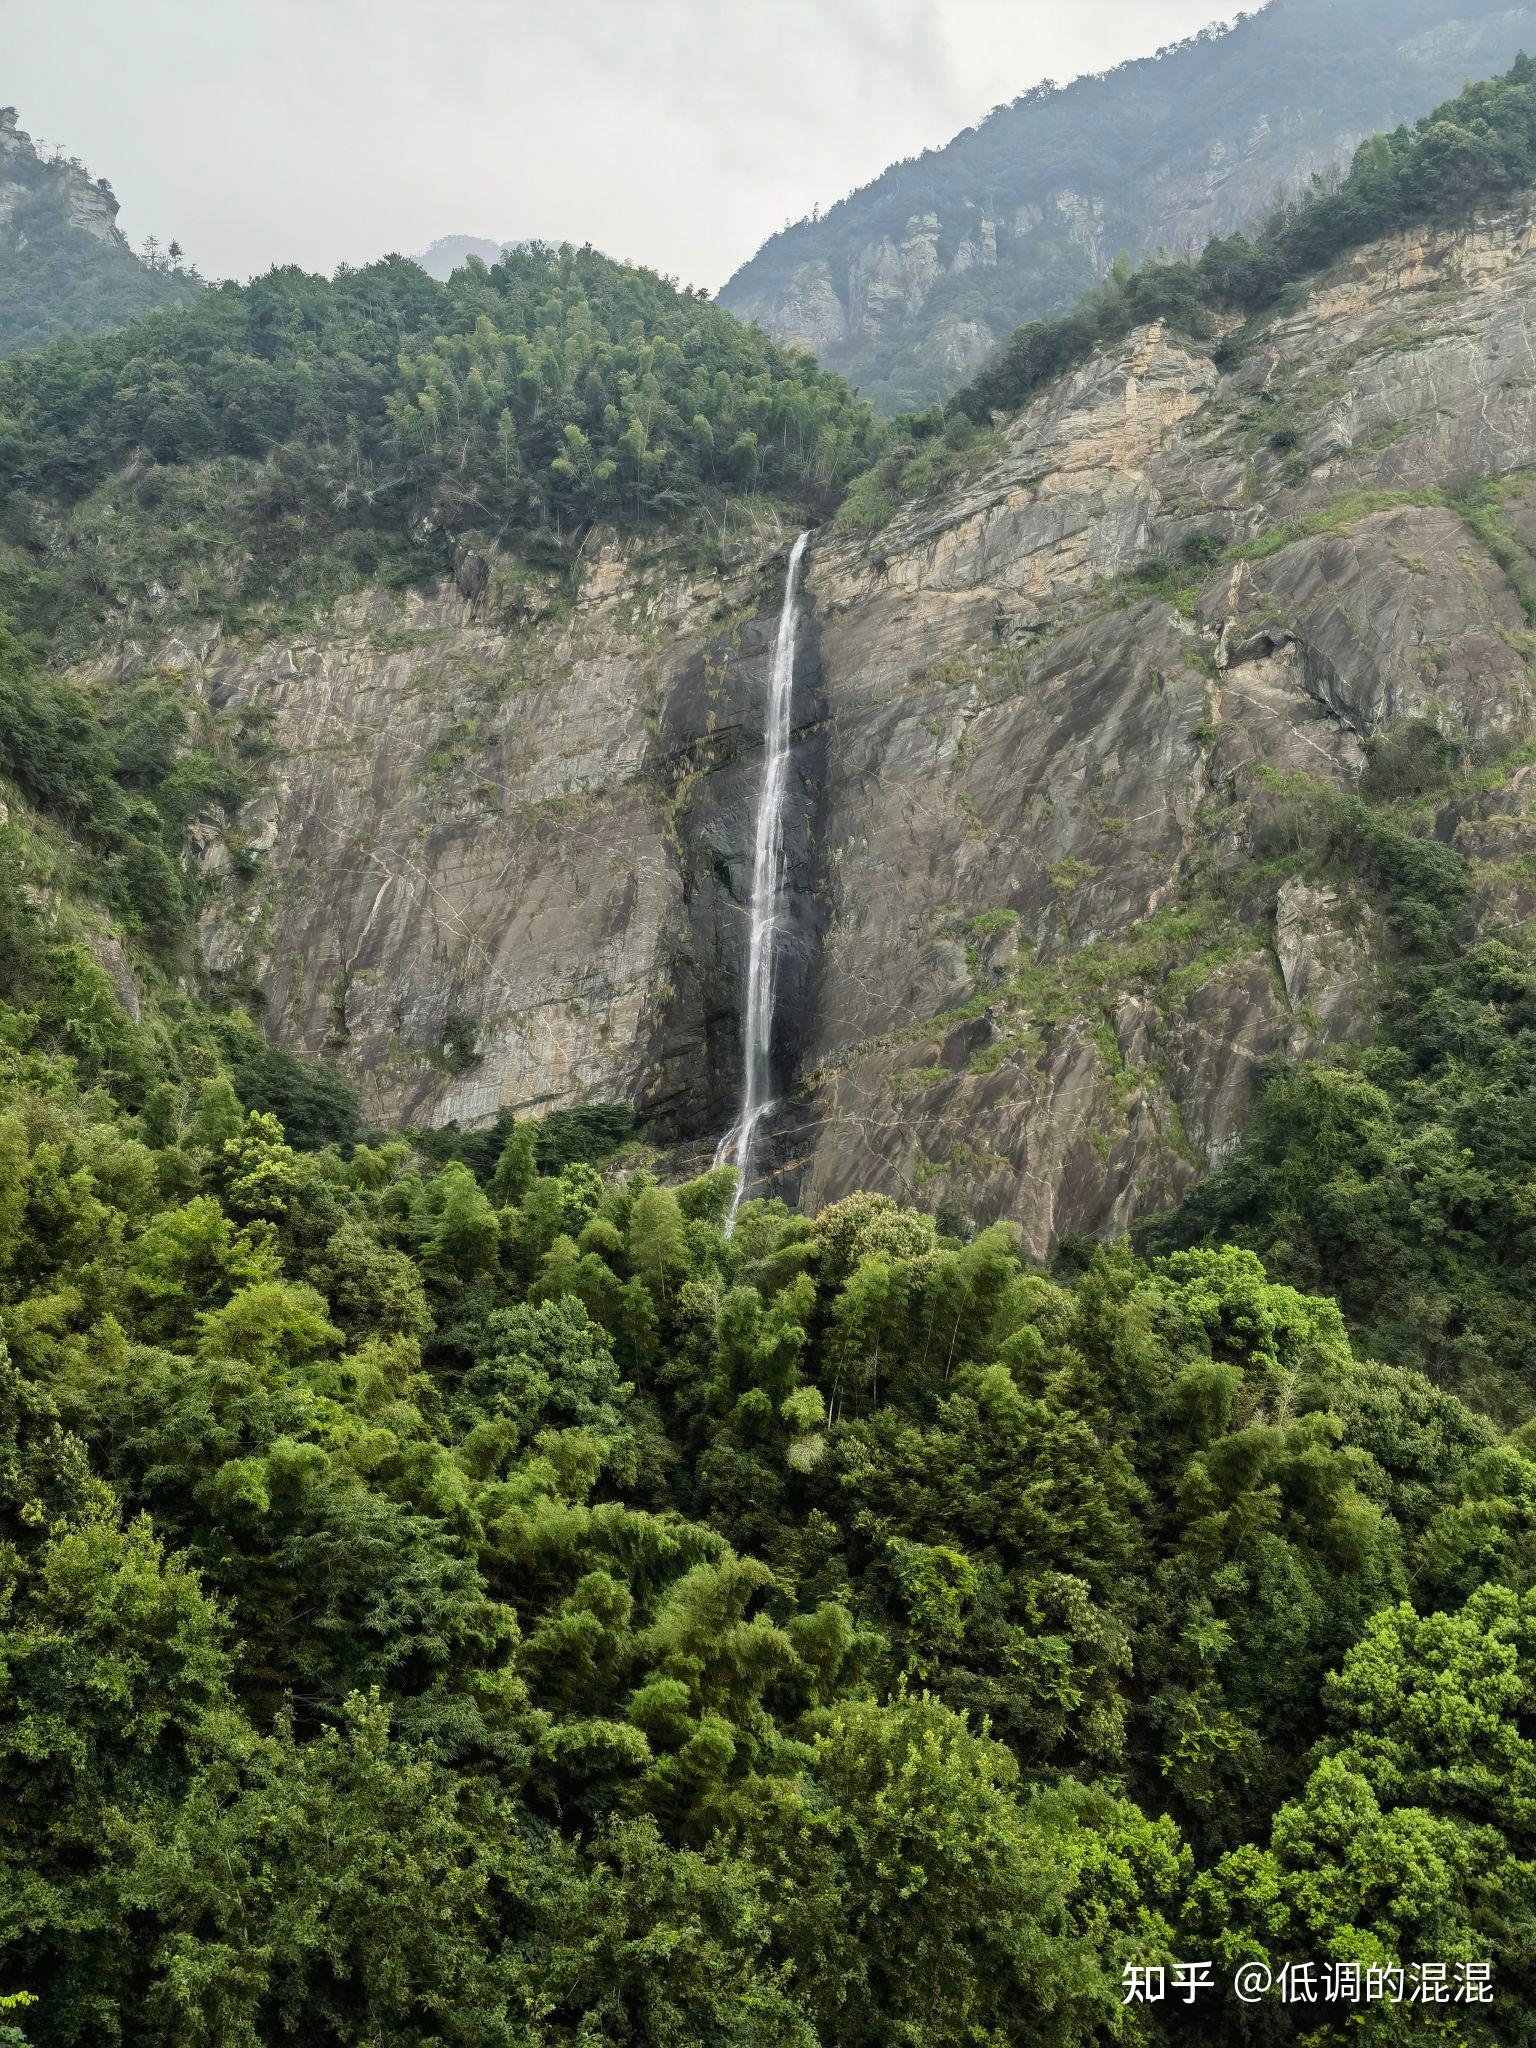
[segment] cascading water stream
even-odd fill
[[[749,1182],[758,1127],[773,1107],[771,1061],[780,905],[784,854],[783,812],[790,750],[791,716],[799,612],[798,589],[801,562],[810,539],[808,531],[798,537],[790,556],[771,663],[764,741],[764,763],[755,827],[747,998],[743,1022],[743,1086],[738,1119],[717,1148],[715,1165],[735,1161],[739,1178],[726,1225],[729,1235]]]

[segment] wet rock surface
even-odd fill
[[[285,1043],[338,1056],[359,1081],[369,1113],[385,1121],[482,1123],[504,1107],[527,1113],[584,1100],[631,1100],[678,1128],[709,1122],[729,1103],[738,893],[750,845],[752,770],[765,649],[755,612],[772,541],[731,578],[699,580],[598,560],[577,603],[530,620],[477,577],[401,603],[376,594],[342,602],[311,637],[288,646],[213,648],[197,677],[216,708],[270,713],[281,756],[270,787],[241,821],[239,866],[256,877],[222,886],[205,921],[205,953],[215,967],[258,983],[268,1029]],[[210,848],[204,866],[228,865],[228,856]]]

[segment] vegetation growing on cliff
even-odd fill
[[[1531,1189],[1536,1166],[1536,958],[1522,922],[1473,917],[1479,877],[1473,860],[1431,834],[1430,802],[1452,797],[1459,779],[1458,749],[1431,726],[1385,735],[1375,743],[1364,796],[1350,799],[1298,777],[1271,800],[1300,832],[1308,864],[1349,876],[1383,911],[1387,953],[1381,1029],[1373,1044],[1344,1050],[1331,1063],[1282,1064],[1269,1079],[1238,1150],[1175,1214],[1148,1227],[1143,1241],[1162,1250],[1204,1242],[1251,1246],[1276,1278],[1338,1299],[1361,1347],[1373,1356],[1416,1366],[1496,1412],[1524,1420],[1532,1406],[1530,1334],[1536,1265]]]
[[[666,280],[581,249],[514,249],[490,271],[475,263],[442,285],[399,257],[328,280],[290,269],[205,292],[194,306],[88,343],[66,341],[0,370],[0,594],[25,625],[78,629],[112,610],[119,585],[158,582],[193,608],[223,612],[263,593],[298,597],[381,574],[420,575],[452,566],[454,542],[468,534],[568,561],[596,520],[690,532],[718,532],[734,506],[763,497],[808,512],[826,508],[877,447],[878,429],[840,380]]]
[[[1496,2003],[1433,2014],[1465,2048],[1527,2042],[1536,1908],[1536,1424],[1503,1428],[1434,1380],[1505,1394],[1525,1370],[1536,976],[1512,939],[1463,950],[1473,873],[1419,812],[1462,768],[1438,733],[1388,735],[1357,798],[1317,792],[1306,847],[1374,892],[1395,947],[1387,1040],[1349,1065],[1278,1077],[1251,1144],[1181,1220],[1170,1256],[1074,1246],[1055,1279],[1026,1264],[1005,1226],[971,1236],[865,1195],[808,1218],[757,1202],[727,1237],[728,1173],[670,1189],[617,1163],[632,1123],[614,1110],[414,1139],[369,1131],[340,1076],[269,1047],[233,993],[202,985],[186,827],[241,803],[262,742],[160,677],[83,691],[0,640],[0,2041],[632,2048],[1074,2048],[1185,2037],[1338,2046],[1358,2016],[1341,2006],[1127,2005],[1123,1971],[1193,1959],[1493,1966]],[[755,489],[819,504],[874,431],[837,385],[656,281],[576,252],[527,251],[444,292],[399,262],[325,284],[289,273],[0,377],[11,407],[13,586],[33,622],[112,601],[111,510],[128,512],[137,574],[215,513],[250,540],[253,591],[283,562],[431,562],[445,535],[481,531],[560,550],[596,519],[700,523]],[[1125,967],[1165,985],[1230,942],[1214,917],[1171,904],[1128,936],[1009,977],[1039,1019]],[[1421,2011],[1376,2012],[1363,2038],[1419,2039]],[[963,424],[932,449],[929,470],[969,452]],[[965,921],[976,945],[1014,917],[996,908]],[[1093,871],[1068,858],[1052,874],[1064,895]]]
[[[1005,1228],[965,1241],[881,1199],[854,1197],[812,1220],[757,1203],[726,1238],[727,1173],[678,1189],[595,1165],[628,1135],[621,1115],[503,1126],[492,1139],[367,1137],[345,1087],[192,994],[189,888],[133,893],[136,861],[168,859],[188,806],[223,802],[227,734],[184,729],[153,691],[96,704],[4,649],[9,819],[0,834],[0,1646],[0,1988],[13,2038],[43,2048],[86,2040],[666,2044],[1080,2044],[1161,2039],[1161,2013],[1123,2004],[1123,1969],[1188,1957],[1488,1962],[1512,1986],[1529,1951],[1531,1599],[1532,1450],[1409,1369],[1364,1363],[1334,1306],[1273,1283],[1249,1251],[1197,1248],[1150,1266],[1123,1249],[1097,1252],[1068,1286],[1027,1267]],[[1514,2001],[1461,2015],[1468,2043],[1520,2039]],[[1292,2013],[1288,2037],[1323,2043],[1342,2012]],[[1422,1699],[1475,1699],[1473,1715],[1425,1730]]]
[[[1068,314],[1019,326],[982,373],[947,405],[894,422],[880,460],[851,482],[836,516],[845,529],[871,529],[884,525],[904,502],[986,455],[994,444],[985,428],[995,415],[1016,410],[1065,374],[1144,325],[1160,320],[1234,360],[1250,333],[1282,311],[1303,282],[1344,252],[1411,225],[1469,217],[1475,210],[1508,201],[1536,181],[1536,62],[1522,55],[1505,77],[1474,84],[1415,126],[1368,139],[1342,182],[1317,178],[1309,191],[1279,206],[1253,239],[1241,234],[1210,242],[1197,260],[1149,261],[1136,270],[1122,257],[1102,286],[1084,296]],[[1291,429],[1284,421],[1271,425],[1270,445],[1282,448]]]
[[[1536,180],[1536,61],[1522,55],[1505,77],[1472,84],[1413,127],[1373,136],[1361,145],[1343,181],[1315,180],[1311,190],[1278,208],[1254,238],[1239,234],[1210,242],[1196,261],[1149,263],[1134,271],[1124,267],[1061,319],[1032,323],[1017,330],[991,365],[954,402],[967,416],[983,420],[993,408],[1014,409],[1055,376],[1082,361],[1098,347],[1156,319],[1203,337],[1212,335],[1212,314],[1235,311],[1250,316],[1273,309],[1288,289],[1345,251],[1413,224],[1459,217],[1511,197]]]

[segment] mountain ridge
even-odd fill
[[[943,147],[897,165],[820,216],[779,232],[725,284],[718,301],[785,342],[810,348],[887,413],[943,399],[975,373],[1016,324],[1061,312],[1106,273],[1117,255],[1196,249],[1211,236],[1253,227],[1281,191],[1338,166],[1367,134],[1419,116],[1471,78],[1504,70],[1527,42],[1536,48],[1536,7],[1449,0],[1277,0],[1221,33],[1213,31],[1063,88],[1037,87]]]

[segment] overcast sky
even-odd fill
[[[130,235],[177,236],[206,275],[243,277],[283,260],[326,271],[394,250],[415,253],[443,233],[593,242],[611,254],[714,288],[783,221],[831,203],[896,159],[942,141],[1037,81],[1103,68],[1231,14],[1235,0],[813,0],[0,0],[0,103],[13,101],[32,136],[60,144],[114,184]]]

